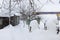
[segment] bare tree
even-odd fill
[[[34,6],[35,4],[34,4],[34,0],[29,0],[29,6],[27,7],[28,11],[22,8],[21,8],[22,9],[22,13],[21,13],[23,17],[24,20],[24,17],[25,17],[25,21],[26,21],[26,23],[28,24],[28,28],[32,27],[30,26],[30,23],[32,20],[37,20],[38,21],[38,18],[36,19],[36,10],[34,9]],[[39,22],[40,22],[40,19]],[[24,7],[24,6],[23,6]],[[24,16],[25,15],[25,16]]]

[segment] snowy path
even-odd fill
[[[49,31],[48,31],[37,29],[32,32],[28,32],[28,30],[19,28],[14,28],[10,27],[9,29],[4,29],[0,31],[0,40],[60,40],[60,34],[57,35],[56,33]]]

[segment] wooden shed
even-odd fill
[[[11,25],[15,26],[19,24],[20,17],[15,15],[10,17],[11,23],[10,21]]]
[[[0,29],[4,28],[5,26],[9,25],[9,18],[7,17],[0,17]]]
[[[9,17],[0,17],[0,29],[2,29],[7,26],[9,25]],[[13,26],[15,26],[19,24],[19,21],[20,17],[15,15],[13,16],[11,16],[10,19],[10,24]]]

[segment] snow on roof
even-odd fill
[[[0,17],[8,17],[16,15],[16,16],[20,16],[20,13],[12,12],[10,14],[8,10],[7,9],[5,13],[5,11],[1,12],[0,13]]]

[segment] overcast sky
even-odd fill
[[[55,3],[58,3],[60,1],[58,0],[51,0]],[[40,0],[41,3],[44,3],[48,0]],[[0,4],[2,1],[4,0],[0,0]]]
[[[1,4],[3,0],[0,0],[0,4]]]

